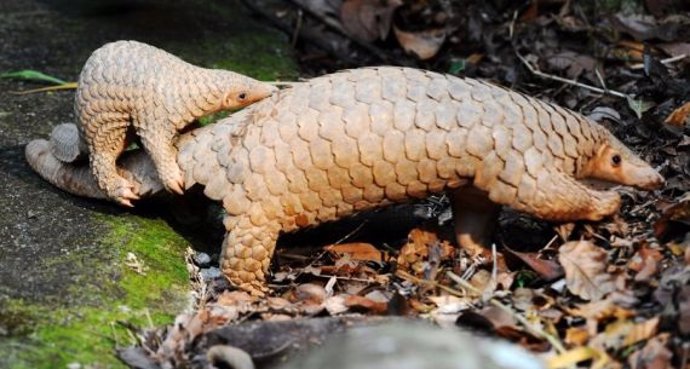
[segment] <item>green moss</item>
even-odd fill
[[[267,34],[250,34],[239,37],[230,42],[207,44],[202,46],[208,54],[211,67],[231,70],[263,81],[293,80],[297,78],[295,63],[289,52],[283,48],[276,45],[285,45],[281,35]],[[216,58],[211,57],[217,53]]]
[[[199,123],[203,126],[213,123],[228,116],[230,113],[226,111],[223,111],[216,113],[205,116],[198,119]]]
[[[248,32],[236,34],[231,38],[218,37],[205,40],[198,44],[191,45],[187,44],[181,44],[170,45],[170,49],[179,50],[179,54],[182,58],[195,64],[211,68],[227,69],[239,73],[264,81],[292,81],[298,77],[297,67],[283,36],[277,33],[248,31]]]
[[[112,250],[115,262],[99,265],[101,273],[93,276],[97,283],[77,283],[70,288],[69,304],[53,307],[48,304],[29,303],[19,300],[8,300],[0,304],[0,320],[13,338],[0,341],[0,357],[6,358],[12,368],[64,368],[68,363],[97,364],[107,368],[124,367],[113,355],[115,348],[134,344],[133,337],[119,321],[139,327],[148,327],[172,322],[174,315],[185,309],[188,302],[189,278],[183,256],[188,243],[160,219],[148,219],[134,216],[104,217],[101,221],[106,222],[111,231],[101,240],[104,250]],[[144,274],[137,272],[128,257],[130,253],[136,256],[139,265],[143,265]],[[70,256],[68,262],[74,261],[77,269],[80,257]]]

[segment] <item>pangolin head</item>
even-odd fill
[[[221,105],[221,109],[226,110],[236,110],[261,100],[271,95],[279,89],[268,83],[256,80],[239,74],[233,73],[225,90],[225,94]]]
[[[610,133],[607,131],[604,137],[593,156],[587,163],[585,167],[586,177],[632,186],[646,190],[652,190],[660,188],[665,182],[664,178],[653,168],[646,162],[640,158]]]

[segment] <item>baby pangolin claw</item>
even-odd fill
[[[108,194],[109,197],[119,204],[125,206],[129,207],[133,207],[131,201],[140,199],[139,195],[136,194],[137,190],[135,185],[128,181],[122,178],[122,183],[114,189],[115,190]]]
[[[251,296],[260,298],[265,297],[268,292],[270,291],[264,281],[258,281],[256,280],[251,282],[239,284],[239,288],[250,294]]]

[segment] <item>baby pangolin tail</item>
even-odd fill
[[[108,199],[104,192],[99,188],[87,162],[80,162],[72,163],[60,160],[54,153],[63,149],[54,147],[55,138],[51,137],[50,141],[40,139],[29,142],[25,149],[25,157],[32,169],[44,179],[53,185],[67,192],[78,196],[102,199]],[[120,160],[121,164],[120,174],[138,187],[138,192],[144,197],[162,191],[163,186],[158,177],[154,166],[148,155],[143,152],[132,152],[124,155]],[[58,137],[57,141],[63,139]]]
[[[53,156],[64,163],[70,163],[75,162],[78,158],[85,157],[88,153],[88,149],[86,143],[77,126],[72,123],[64,123],[55,127],[52,132],[50,138],[50,143],[49,147]]]

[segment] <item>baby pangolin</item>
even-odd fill
[[[183,177],[176,160],[177,150],[171,145],[177,133],[198,118],[218,111],[238,109],[265,98],[277,90],[274,86],[230,71],[201,68],[188,63],[175,56],[155,47],[135,41],[118,41],[105,45],[93,52],[85,64],[79,77],[75,103],[75,110],[79,124],[81,138],[73,138],[76,131],[66,126],[59,126],[53,136],[53,151],[58,158],[66,162],[74,161],[80,151],[78,142],[83,139],[90,154],[90,164],[99,186],[108,197],[124,205],[131,206],[131,201],[139,198],[136,187],[117,173],[116,160],[129,144],[128,130],[132,127],[155,164],[159,177],[167,190],[181,194],[184,186]]]
[[[278,234],[341,218],[356,212],[445,192],[451,197],[457,242],[471,253],[480,253],[502,204],[544,219],[556,221],[598,220],[619,210],[620,197],[615,191],[597,191],[586,186],[577,179],[596,178],[652,190],[664,184],[663,177],[629,150],[602,126],[572,111],[481,81],[407,68],[381,67],[350,70],[319,77],[278,93],[217,123],[185,134],[177,141],[179,165],[183,172],[186,186],[203,185],[206,196],[222,202],[227,213],[224,222],[227,232],[220,261],[221,267],[228,279],[240,287],[259,295],[266,290],[265,280]],[[48,143],[39,139],[27,145],[26,156],[33,168],[53,184],[77,194],[102,198],[85,170],[57,162],[50,154]],[[144,156],[131,155],[123,164],[124,173],[149,191],[160,189]]]

